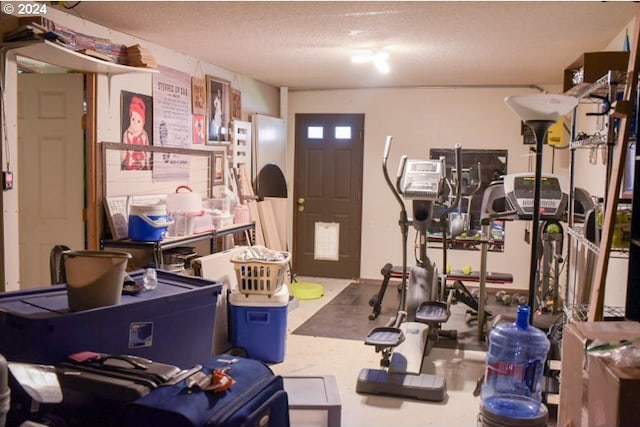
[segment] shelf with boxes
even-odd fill
[[[601,231],[603,226],[604,208],[608,195],[609,183],[612,178],[615,152],[618,139],[619,116],[618,112],[630,74],[626,70],[630,52],[590,52],[584,54],[564,70],[564,93],[579,98],[579,105],[573,112],[570,143],[570,192],[571,196],[567,227],[568,247],[568,258],[572,266],[566,270],[567,279],[565,290],[565,310],[570,320],[585,321],[596,274],[595,267],[601,254]],[[592,196],[594,208],[587,212],[576,212],[576,187],[583,184],[577,181],[577,168],[586,155],[577,152],[584,149],[590,150],[588,157],[590,164],[603,172],[603,188],[591,188],[600,198]],[[619,210],[620,222],[616,222],[613,237],[605,257],[619,258],[625,262],[629,255],[629,224],[623,224],[622,217],[627,218],[631,215],[629,206]],[[597,126],[591,131],[582,129],[580,121],[588,116]],[[604,307],[607,316],[616,316],[625,311],[620,307]],[[580,107],[586,105],[589,112],[585,113]],[[598,157],[601,158],[602,167],[598,163]],[[615,202],[624,202],[618,198]]]
[[[606,82],[602,81],[611,70],[626,70],[629,59],[629,52],[621,51],[604,51],[600,52],[588,52],[584,53],[571,64],[564,69],[563,91],[568,95],[574,96],[581,98],[581,92],[595,93],[599,89],[605,86]]]
[[[214,187],[224,185],[215,180],[217,151],[152,145],[132,145],[119,143],[103,142],[101,151],[103,176],[102,182],[106,217],[110,231],[105,225],[99,248],[118,248],[129,249],[136,254],[133,263],[140,267],[153,263],[158,267],[178,271],[168,267],[174,260],[166,260],[166,255],[177,249],[193,249],[195,253],[215,253],[222,238],[238,234],[247,244],[253,245],[255,237],[255,224],[248,216],[232,215],[226,210],[237,211],[230,205],[222,209],[207,204],[211,201],[219,201],[212,196]],[[151,161],[151,169],[130,171],[121,169],[122,154],[128,150],[144,152]],[[162,170],[157,164],[168,157],[181,161],[184,165],[183,173],[169,179],[156,179],[155,173]],[[207,244],[207,248],[189,248],[184,245],[202,246]],[[226,238],[222,247],[228,246]]]
[[[112,75],[137,72],[158,73],[157,64],[152,55],[145,49],[138,45],[128,46],[114,42],[109,38],[91,34],[85,34],[60,24],[44,16],[33,15],[16,17],[18,16],[5,15],[6,22],[3,27],[4,33],[0,34],[0,38],[3,42],[2,47],[3,52],[11,51],[20,58],[18,62],[20,67],[25,69],[40,68],[42,63],[82,72]]]
[[[34,41],[6,43],[2,44],[2,50],[6,52],[10,52],[14,55],[72,70],[90,73],[113,75],[131,73],[158,73],[158,70],[154,68],[130,66],[111,62],[78,52],[72,50],[55,42],[44,40],[38,40]],[[23,66],[30,66],[26,64]]]

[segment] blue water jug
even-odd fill
[[[510,418],[534,418],[539,415],[542,396],[541,392],[543,380],[544,367],[550,343],[546,336],[541,330],[529,325],[529,306],[521,305],[518,309],[516,323],[500,323],[492,329],[489,335],[489,347],[487,356],[484,382],[482,386],[481,397],[483,406],[488,410],[499,415]]]

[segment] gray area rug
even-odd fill
[[[304,323],[294,330],[292,334],[356,340],[364,340],[372,328],[385,325],[396,313],[400,296],[395,283],[390,283],[385,294],[380,315],[374,320],[369,320],[368,316],[373,312],[369,304],[369,299],[379,291],[379,285],[352,283]],[[461,301],[451,305],[451,315],[448,321],[442,325],[442,330],[457,330],[458,338],[454,340],[447,338],[440,338],[434,346],[442,348],[454,348],[470,350],[487,350],[486,342],[479,342],[477,322],[473,321],[469,324],[465,321],[469,307]],[[495,316],[502,314],[515,315],[518,306],[506,306],[496,302],[495,296],[489,294],[485,307]]]

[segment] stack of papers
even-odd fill
[[[154,58],[149,52],[149,51],[138,44],[131,46],[127,47],[127,52],[128,64],[131,66],[153,68],[157,68],[157,63]]]

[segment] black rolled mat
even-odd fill
[[[378,292],[380,286],[360,283],[351,283],[339,294],[294,331],[293,335],[302,335],[357,340],[364,340],[368,333],[373,327],[384,326],[396,312],[398,307],[399,295],[396,284],[390,284],[384,298],[380,315],[374,320],[369,320],[368,316],[372,312],[369,303],[370,298]],[[477,321],[470,324],[465,323],[466,312],[470,307],[460,302],[451,305],[451,315],[448,321],[441,326],[443,330],[458,330],[458,340],[452,340],[442,336],[434,346],[442,348],[453,348],[483,351],[487,349],[487,343],[478,341]],[[518,306],[506,306],[496,302],[495,296],[489,295],[487,299],[486,308],[496,316],[500,314],[515,316]]]

